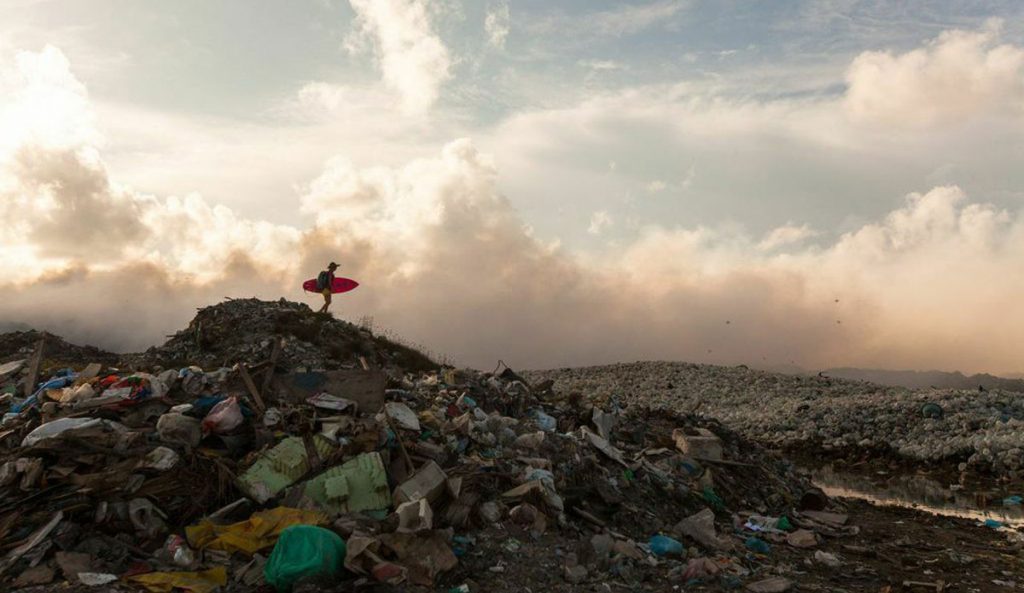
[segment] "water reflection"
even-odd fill
[[[877,504],[911,508],[939,515],[965,518],[981,521],[992,519],[1000,521],[1007,525],[1024,527],[1024,510],[1021,505],[1004,506],[1002,501],[1007,496],[1024,492],[1004,492],[994,489],[956,489],[940,483],[928,477],[919,475],[864,475],[837,470],[831,465],[803,469],[816,485],[831,497],[845,497],[863,500]]]

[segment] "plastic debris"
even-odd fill
[[[208,549],[229,552],[243,552],[250,555],[274,545],[281,533],[288,528],[297,525],[318,525],[326,523],[327,517],[320,512],[282,507],[278,507],[273,509],[256,513],[244,521],[226,525],[219,525],[207,520],[186,528],[187,539],[191,546],[199,550]]]
[[[837,556],[833,554],[819,550],[816,550],[814,556],[815,561],[816,561],[832,568],[836,568],[840,566],[841,562]]]
[[[715,528],[714,521],[714,513],[709,509],[703,509],[703,510],[679,522],[673,529],[673,531],[687,536],[704,546],[711,549],[724,549],[729,547],[728,543],[718,538]]]
[[[767,579],[761,580],[747,585],[746,589],[752,593],[785,593],[793,588],[793,582],[783,577],[772,577]]]
[[[202,430],[206,433],[223,434],[228,433],[238,428],[243,423],[243,413],[238,401],[237,397],[232,396],[221,401],[214,406],[202,421]]]
[[[756,537],[751,536],[745,540],[744,544],[747,549],[759,554],[769,554],[771,550],[771,546],[766,542]]]
[[[218,588],[227,584],[227,572],[225,566],[217,566],[201,572],[154,572],[126,577],[128,581],[139,584],[152,593],[170,593],[176,589],[182,589],[192,593],[212,593]]]
[[[652,554],[659,556],[682,555],[684,551],[682,543],[675,539],[664,535],[655,535],[650,538],[649,545]]]
[[[380,453],[374,452],[360,455],[338,466],[333,467],[296,487],[306,500],[325,512],[335,515],[346,513],[388,509],[392,503],[387,481],[387,474]]]
[[[307,525],[296,525],[282,531],[273,551],[267,561],[264,570],[265,581],[280,592],[289,592],[298,579],[313,577],[321,577],[332,578],[341,570],[343,561],[346,556],[346,547],[344,541],[336,534],[328,529]]]
[[[393,420],[403,429],[418,432],[421,430],[420,424],[417,415],[407,405],[397,402],[388,402],[385,406],[386,414]]]
[[[92,429],[104,432],[127,432],[127,428],[119,423],[99,418],[61,418],[56,420],[43,424],[28,434],[22,441],[21,447],[30,447],[51,439],[59,439],[83,433]]]

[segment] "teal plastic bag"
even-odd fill
[[[327,529],[309,525],[295,525],[282,531],[264,568],[265,581],[281,593],[291,591],[295,582],[301,578],[315,576],[334,577],[341,571],[346,551],[345,543],[340,536]]]

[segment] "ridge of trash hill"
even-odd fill
[[[61,337],[49,332],[31,329],[29,330],[0,333],[0,363],[7,363],[15,360],[29,358],[40,340],[45,340],[47,347],[45,353],[46,360],[59,364],[63,363],[68,364],[86,362],[96,362],[113,364],[118,361],[119,355],[90,345],[79,345],[68,342]]]
[[[275,301],[247,298],[229,300],[199,309],[189,325],[172,336],[162,345],[138,354],[125,355],[124,361],[134,368],[158,366],[169,367],[196,365],[204,368],[227,366],[240,362],[253,363],[264,360],[270,355],[277,337],[283,339],[279,359],[281,366],[331,370],[359,364],[360,356],[371,364],[383,367],[393,366],[407,371],[419,371],[437,368],[437,364],[424,353],[359,326],[310,309],[307,305],[282,299]]]

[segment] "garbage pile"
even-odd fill
[[[615,395],[626,401],[668,410],[700,408],[700,413],[712,416],[756,442],[790,451],[830,452],[837,454],[853,451],[881,456],[893,455],[916,462],[944,463],[962,471],[977,471],[1015,479],[1024,478],[1024,399],[1017,393],[998,391],[912,390],[830,378],[783,375],[736,367],[663,362],[641,362],[637,363],[523,373],[528,379],[553,381],[558,389],[600,396]]]
[[[118,361],[119,355],[91,346],[81,346],[72,344],[57,336],[50,333],[33,330],[0,333],[0,364],[29,358],[35,350],[41,339],[47,344],[43,355],[50,363],[95,362],[106,364],[114,364]]]
[[[357,368],[343,368],[348,359],[310,369],[284,345],[269,344],[268,359],[207,368],[197,365],[124,369],[100,363],[50,369],[36,356],[1,368],[3,422],[0,432],[0,577],[4,589],[58,584],[153,591],[350,590],[354,589],[479,591],[568,590],[581,583],[621,582],[626,588],[673,591],[683,584],[702,583],[760,591],[788,591],[801,570],[767,559],[772,546],[806,552],[808,562],[840,562],[831,554],[811,557],[822,538],[855,534],[845,517],[825,511],[830,501],[793,472],[789,464],[711,420],[633,406],[612,397],[589,398],[528,381],[508,367],[489,372],[440,368],[427,372],[373,364],[366,355]],[[193,341],[179,333],[172,343],[199,345],[210,357],[250,351],[231,337],[223,344],[209,340],[226,332],[205,308],[190,327],[204,333]],[[280,310],[308,317],[317,315],[283,303]],[[268,328],[272,342],[287,341],[291,335]]]
[[[126,356],[124,363],[139,368],[150,368],[154,366],[174,367],[197,365],[203,368],[216,368],[242,362],[256,363],[267,359],[275,342],[274,336],[287,336],[276,363],[288,368],[332,369],[353,367],[359,364],[360,357],[379,367],[393,366],[411,371],[434,369],[437,365],[429,357],[414,349],[381,336],[374,335],[368,330],[325,314],[314,314],[307,305],[286,300],[268,301],[249,299],[230,299],[218,304],[200,309],[188,326],[174,335],[164,344],[139,355]]]

